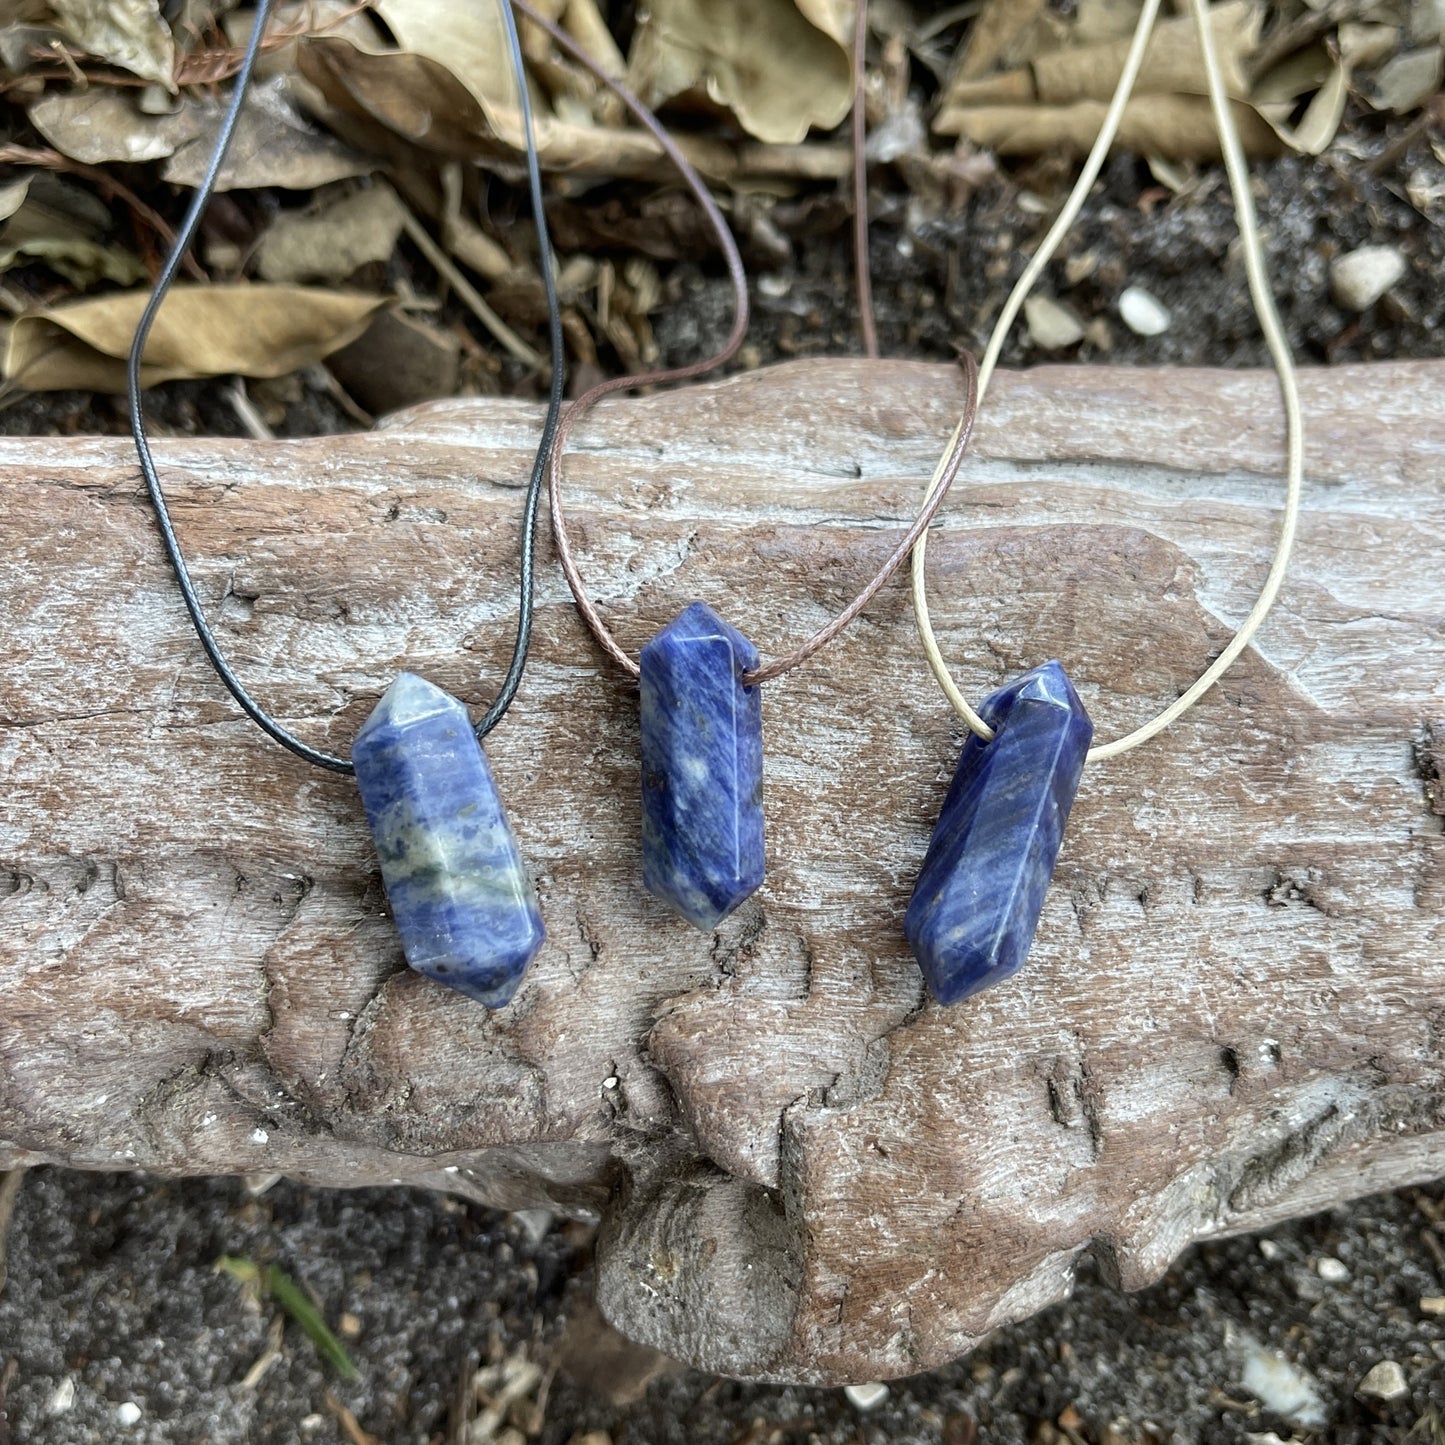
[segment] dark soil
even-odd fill
[[[265,1445],[347,1439],[326,1401],[328,1389],[385,1445],[446,1441],[451,1403],[470,1354],[501,1361],[519,1355],[585,1375],[588,1345],[561,1340],[564,1318],[583,1303],[589,1265],[588,1230],[557,1223],[536,1243],[516,1220],[433,1195],[401,1190],[319,1191],[281,1183],[254,1200],[240,1181],[160,1182],[134,1175],[85,1176],[47,1168],[28,1176],[11,1231],[11,1278],[0,1311],[0,1355],[8,1388],[0,1440],[48,1445],[130,1440],[168,1445]],[[533,1424],[541,1445],[565,1445],[580,1431],[604,1430],[617,1445],[884,1445],[968,1445],[976,1422],[984,1442],[1159,1441],[1240,1442],[1290,1425],[1254,1404],[1240,1385],[1239,1351],[1225,1337],[1243,1328],[1314,1376],[1332,1422],[1321,1438],[1341,1442],[1445,1441],[1445,1318],[1422,1315],[1418,1300],[1445,1293],[1439,1242],[1428,1231],[1445,1210],[1445,1188],[1370,1201],[1254,1238],[1197,1247],[1153,1290],[1123,1296],[1084,1268],[1075,1299],[997,1335],[967,1361],[893,1385],[884,1404],[863,1415],[840,1390],[747,1386],[689,1372],[654,1380],[641,1401],[623,1408],[559,1375]],[[352,1314],[358,1382],[342,1383],[294,1324],[287,1325],[280,1358],[254,1387],[241,1382],[265,1348],[274,1306],[257,1307],[213,1262],[224,1253],[276,1261],[313,1290],[333,1323]],[[1409,1399],[1375,1407],[1353,1396],[1368,1368],[1386,1357],[1400,1363],[1410,1383]],[[1320,1277],[1320,1259],[1339,1260],[1350,1276],[1337,1282]],[[122,1428],[116,1410],[131,1401],[141,1419]],[[70,1408],[52,1414],[67,1379],[74,1385]]]
[[[9,1281],[0,1304],[0,1444],[278,1445],[350,1438],[327,1392],[384,1445],[449,1441],[449,1412],[470,1356],[500,1364],[523,1357],[585,1375],[593,1340],[562,1344],[566,1321],[584,1312],[591,1243],[585,1227],[556,1222],[536,1241],[518,1220],[409,1190],[326,1193],[281,1182],[254,1200],[240,1181],[162,1182],[130,1175],[86,1176],[45,1169],[26,1177],[11,1227]],[[1420,1298],[1445,1295],[1445,1192],[1438,1188],[1373,1200],[1271,1234],[1193,1249],[1155,1289],[1124,1297],[1084,1268],[1075,1300],[1000,1334],[967,1361],[892,1387],[885,1403],[864,1414],[841,1391],[745,1386],[689,1372],[659,1376],[638,1402],[621,1407],[559,1375],[518,1421],[546,1445],[595,1429],[634,1445],[860,1445],[987,1442],[1268,1441],[1291,1426],[1255,1403],[1240,1382],[1241,1329],[1280,1351],[1316,1380],[1330,1422],[1315,1439],[1445,1445],[1445,1317],[1422,1312]],[[1423,133],[1407,146],[1356,121],[1332,161],[1281,160],[1257,170],[1275,289],[1299,358],[1310,363],[1439,355],[1445,307],[1445,166]],[[1235,231],[1222,178],[1211,172],[1175,197],[1139,162],[1112,163],[1069,246],[1077,280],[1068,287],[1061,258],[1052,293],[1108,327],[1112,363],[1262,364],[1264,356],[1232,246]],[[977,192],[956,215],[914,208],[901,188],[878,191],[872,258],[884,354],[944,358],[981,343],[990,317],[1065,185],[1064,170],[1042,164]],[[780,211],[782,241],[753,256],[755,322],[740,365],[858,350],[842,206],[827,197]],[[275,1310],[213,1267],[221,1254],[277,1262],[314,1292],[333,1325],[348,1315],[358,1381],[341,1382],[294,1323],[286,1326],[279,1358],[254,1385],[242,1381],[264,1350]],[[699,254],[663,266],[669,304],[652,320],[666,361],[691,360],[726,332],[726,288]],[[1345,315],[1328,300],[1329,257],[1365,242],[1397,244],[1410,262],[1406,279],[1366,316]],[[14,399],[0,415],[5,431],[59,433],[124,430],[123,411],[109,399],[61,394]],[[352,425],[323,391],[293,379],[251,388],[275,429],[291,436]],[[219,386],[192,384],[158,388],[153,404],[161,429],[234,433],[239,425]],[[1131,335],[1116,314],[1118,292],[1129,283],[1148,288],[1174,312],[1170,331],[1150,341]],[[1368,1368],[1394,1359],[1409,1380],[1409,1397],[1386,1406],[1354,1395]],[[1016,334],[1004,362],[1106,358],[1097,343],[1061,357],[1041,357]],[[530,383],[502,371],[497,384],[525,391]]]

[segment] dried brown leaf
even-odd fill
[[[90,165],[167,159],[163,178],[178,185],[195,186],[203,173],[224,115],[224,103],[209,97],[188,98],[170,114],[144,114],[130,95],[93,86],[88,90],[45,97],[30,108],[31,121],[57,151]],[[252,88],[217,183],[218,191],[268,186],[305,190],[369,172],[374,162],[309,124],[289,101],[286,79],[279,77]]]
[[[81,51],[174,90],[175,43],[172,34],[161,15],[157,0],[50,0],[56,23]]]
[[[25,202],[30,184],[30,177],[22,176],[0,185],[0,221],[6,221],[18,211]]]
[[[356,136],[360,143],[389,150],[397,137],[414,147],[453,158],[516,157],[516,147],[507,139],[515,125],[503,105],[485,106],[443,63],[374,41],[328,34],[305,38],[298,50],[300,73],[320,92],[328,109],[328,124]],[[575,175],[674,180],[674,170],[651,135],[642,130],[573,123],[542,111],[537,116],[538,155],[547,168]],[[708,135],[680,135],[677,142],[691,163],[710,180],[737,184],[799,179],[837,180],[849,173],[849,148],[824,144],[792,146],[733,143]]]
[[[175,286],[161,310],[145,351],[142,378],[146,386],[163,380],[233,374],[255,377],[279,377],[319,360],[358,336],[379,311],[391,304],[389,298],[287,286]],[[46,308],[17,318],[10,331],[4,362],[5,379],[32,390],[71,388],[116,393],[125,391],[124,359],[149,293],[133,290]]]
[[[457,4],[455,0],[377,0],[374,9],[387,26],[402,51],[425,58],[446,69],[475,99],[493,132],[510,145],[521,148],[524,140],[517,95],[500,9],[495,5]]]
[[[1397,113],[1405,113],[1416,108],[1440,88],[1442,73],[1442,47],[1438,43],[1398,55],[1381,67],[1375,77],[1375,83],[1369,98],[1376,109],[1385,109]]]
[[[1010,68],[1021,64],[1036,52],[1035,33],[1047,11],[1047,0],[990,0],[971,26],[951,80],[962,81],[976,79],[999,69]]]
[[[318,210],[290,212],[280,215],[261,238],[256,255],[257,274],[265,281],[276,283],[341,282],[367,263],[385,261],[392,255],[403,226],[405,210],[391,187],[380,184],[341,198]]]
[[[1306,155],[1318,155],[1324,152],[1333,141],[1343,118],[1349,91],[1349,68],[1339,61],[1332,64],[1329,74],[1314,95],[1298,123],[1291,125],[1287,120],[1277,121],[1272,119],[1269,107],[1259,106],[1259,112],[1276,130],[1280,137],[1291,149]]]
[[[1127,38],[1088,45],[1071,45],[1036,57],[1023,69],[973,80],[959,79],[949,85],[940,103],[941,110],[981,104],[1022,103],[1030,98],[1041,104],[1061,106],[1084,100],[1109,100],[1117,84],[1130,43]],[[1207,95],[1207,80],[1192,18],[1182,17],[1157,24],[1135,87],[1135,95]],[[1230,0],[1211,11],[1210,21],[1228,92],[1238,100],[1250,94],[1244,63],[1258,44],[1262,14],[1253,0]]]
[[[40,262],[77,288],[86,288],[101,280],[130,286],[144,280],[147,272],[133,252],[113,241],[114,222],[107,207],[90,190],[40,170],[23,176],[0,188],[0,271],[28,262]]]
[[[1100,129],[1107,106],[1103,101],[1083,101],[1067,106],[1025,106],[959,107],[940,115],[934,124],[939,133],[964,136],[975,144],[1005,156],[1027,156],[1053,151],[1084,155]],[[1120,150],[1163,155],[1176,160],[1207,160],[1219,157],[1219,142],[1208,100],[1195,96],[1137,96],[1126,105],[1116,144]],[[1252,107],[1234,102],[1235,119],[1247,153],[1258,156],[1278,155],[1284,148],[1279,138]]]
[[[1133,34],[1142,6],[1142,0],[1080,0],[1072,36],[1078,43],[1087,44],[1128,37]]]
[[[801,142],[813,126],[833,128],[847,115],[851,102],[850,39],[853,5],[839,0],[732,0],[724,6],[709,0],[653,0],[639,21],[629,62],[630,84],[653,106],[692,92],[732,111],[744,129],[760,140],[782,143]]]
[[[1030,155],[1057,148],[1081,155],[1089,149],[1123,67],[1131,39],[1117,35],[1114,39],[1086,44],[1071,43],[1037,54],[1019,68],[970,78],[959,72],[947,87],[933,124],[936,133],[960,136],[1005,155]],[[1257,0],[1227,0],[1209,12],[1214,41],[1246,150],[1253,155],[1275,155],[1286,146],[1314,155],[1329,145],[1341,120],[1348,89],[1348,69],[1319,42],[1289,53],[1251,84],[1251,62],[1259,47],[1263,10]],[[1207,97],[1208,85],[1192,17],[1163,20],[1155,29],[1116,146],[1174,160],[1212,159],[1220,154]],[[1098,0],[1071,30],[1071,37],[1120,30],[1129,12],[1138,12],[1134,0]],[[1291,125],[1299,100],[1311,97],[1301,121]]]

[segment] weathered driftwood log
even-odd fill
[[[543,902],[551,937],[513,1007],[495,1016],[402,969],[353,786],[285,756],[241,718],[202,660],[160,556],[125,443],[85,439],[1,442],[0,1160],[184,1173],[278,1171],[334,1186],[409,1180],[496,1202],[600,1211],[599,1299],[622,1329],[687,1361],[741,1375],[836,1381],[908,1372],[957,1356],[990,1329],[1065,1295],[1079,1253],[1094,1248],[1126,1289],[1153,1281],[1186,1244],[1445,1171],[1445,571],[1445,367],[1415,363],[1307,376],[1309,496],[1294,573],[1260,643],[1186,720],[1146,748],[1087,772],[1029,968],[1013,983],[949,1011],[926,1003],[900,920],[961,736],[920,658],[900,582],[829,652],[766,691],[768,882],[715,936],[698,935],[640,891],[636,697],[583,636],[559,577],[544,566],[536,650],[522,697],[488,749]],[[975,693],[1050,655],[1066,659],[1104,738],[1142,721],[1194,676],[1249,607],[1277,533],[1282,429],[1269,376],[1089,369],[1000,377],[931,553],[939,635]],[[539,417],[529,404],[467,400],[403,414],[376,434],[270,445],[185,440],[160,447],[181,530],[232,656],[263,698],[306,737],[340,750],[401,665],[482,703],[510,649],[519,491]],[[768,648],[807,632],[848,600],[894,539],[953,417],[960,379],[945,366],[803,363],[601,410],[570,463],[578,541],[600,600],[634,647],[694,596],[709,600]]]

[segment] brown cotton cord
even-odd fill
[[[617,641],[592,600],[572,552],[562,498],[562,460],[567,438],[584,413],[605,395],[694,379],[729,361],[741,345],[749,321],[746,277],[735,238],[703,180],[656,117],[625,85],[608,74],[581,45],[524,0],[510,0],[516,10],[547,33],[558,46],[618,97],[637,121],[654,137],[700,206],[722,250],[734,296],[734,321],[724,345],[711,356],[688,365],[610,379],[590,388],[571,403],[560,424],[550,462],[548,477],[552,526],[560,564],[581,617],[601,649],[632,677],[640,676],[640,665]],[[939,487],[929,492],[915,520],[874,577],[846,609],[792,651],[740,676],[745,687],[773,680],[812,657],[836,637],[881,590],[927,530],[959,470],[970,438],[978,397],[978,370],[972,356],[959,358],[965,374],[964,423],[952,437],[941,468]]]
[[[876,359],[880,356],[874,315],[869,258],[869,223],[867,199],[866,127],[866,68],[867,0],[857,0],[853,44],[853,99],[852,114],[855,281],[863,349],[867,357]]]

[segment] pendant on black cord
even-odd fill
[[[395,923],[410,967],[494,1009],[508,1004],[545,937],[540,908],[464,703],[423,679],[405,671],[398,676],[357,735],[351,755]]]
[[[905,931],[933,996],[941,1005],[954,1003],[1018,972],[1029,952],[1093,732],[1093,725],[1059,662],[1052,661],[1029,671],[986,698],[978,713],[996,734],[988,743],[972,732],[966,740],[905,917]]]

